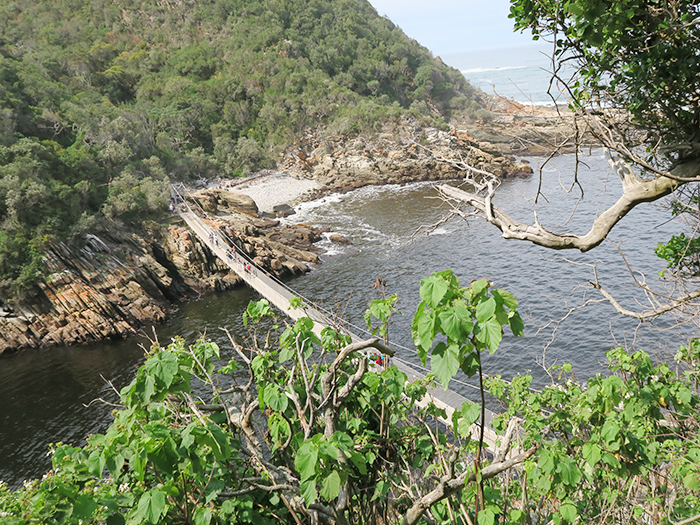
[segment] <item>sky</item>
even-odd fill
[[[445,55],[475,50],[533,45],[530,34],[513,33],[513,22],[508,16],[510,9],[509,0],[369,0],[381,16],[386,16],[409,36],[432,51],[434,55]]]

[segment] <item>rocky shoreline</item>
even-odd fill
[[[453,161],[462,160],[504,178],[529,176],[531,167],[515,161],[512,153],[524,151],[512,144],[537,144],[533,137],[546,137],[536,151],[533,145],[526,153],[542,153],[549,142],[560,140],[566,126],[551,128],[547,137],[540,121],[528,128],[513,123],[524,117],[505,114],[498,117],[505,121],[466,130],[425,128],[413,122],[393,123],[371,137],[339,137],[324,140],[322,130],[307,131],[281,161],[279,169],[294,178],[294,184],[269,177],[237,183],[233,188],[200,189],[195,195],[215,226],[261,267],[279,276],[301,274],[309,270],[309,265],[319,262],[319,251],[313,244],[321,239],[321,229],[306,225],[281,224],[271,212],[281,203],[291,205],[335,192],[345,192],[367,185],[462,178],[464,174]],[[27,348],[84,343],[114,337],[125,337],[145,326],[163,322],[178,302],[210,291],[230,289],[241,284],[241,280],[189,231],[177,216],[170,216],[170,224],[152,224],[139,234],[115,230],[88,237],[86,245],[78,254],[63,244],[51,246],[44,259],[46,277],[20,305],[0,305],[0,354]],[[504,130],[519,132],[519,141],[508,143]]]
[[[11,308],[6,305],[0,310],[0,354],[28,348],[75,344],[131,335],[140,328],[165,321],[176,303],[212,291],[229,289],[242,284],[242,280],[224,264],[175,216],[168,226],[152,226],[149,231],[130,235],[115,231],[89,236],[86,246],[77,254],[63,244],[54,245],[47,251],[44,261],[47,276],[21,305]],[[310,270],[308,264],[318,262],[318,251],[313,244],[322,238],[319,230],[305,225],[281,225],[278,220],[262,220],[249,214],[251,208],[256,210],[253,200],[240,194],[237,200],[247,202],[248,208],[226,206],[222,215],[215,207],[215,225],[233,239],[237,246],[258,264],[277,276],[298,275]],[[198,197],[210,207],[217,206],[216,192],[199,192]]]

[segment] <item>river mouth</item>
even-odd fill
[[[364,327],[363,313],[376,292],[372,287],[379,274],[387,281],[387,293],[398,295],[401,314],[393,318],[389,337],[401,346],[399,356],[417,365],[410,335],[411,319],[420,300],[418,290],[420,278],[450,267],[464,284],[484,276],[517,297],[526,326],[524,338],[506,337],[499,351],[484,360],[486,372],[507,377],[532,372],[537,387],[551,380],[539,364],[573,363],[579,379],[604,371],[605,350],[622,345],[651,351],[672,352],[685,340],[683,332],[656,332],[616,315],[610,304],[598,303],[574,312],[560,324],[555,323],[568,313],[568,309],[598,296],[582,287],[591,276],[589,267],[581,265],[599,263],[602,282],[631,309],[636,295],[628,271],[615,245],[607,242],[589,253],[557,253],[526,243],[502,239],[496,228],[477,219],[467,222],[454,220],[439,225],[428,234],[410,236],[422,225],[435,225],[447,211],[429,182],[401,186],[366,187],[301,205],[289,220],[326,226],[353,242],[349,247],[323,243],[329,250],[309,274],[286,281],[298,293],[344,315],[350,322]],[[47,453],[49,443],[62,442],[80,445],[88,434],[105,430],[110,423],[112,407],[92,400],[100,398],[113,403],[119,398],[106,380],[118,390],[130,382],[144,355],[138,344],[151,345],[145,334],[121,341],[108,341],[87,346],[26,351],[0,359],[0,478],[14,488],[24,480],[39,477],[51,466]],[[577,205],[578,195],[563,190],[570,186],[572,156],[564,155],[552,160],[546,169],[545,197],[536,209],[532,200],[538,184],[537,177],[505,181],[495,202],[516,219],[532,223],[535,208],[542,223],[553,230],[587,231],[594,216],[617,198],[618,180],[610,173],[602,152],[594,152],[579,175],[587,192]],[[246,333],[240,317],[248,302],[258,298],[254,291],[245,288],[212,294],[179,306],[171,321],[155,330],[162,344],[178,334],[193,342],[202,332],[216,341],[227,356],[229,343],[220,327],[226,327],[239,338]],[[658,205],[645,205],[634,210],[613,231],[609,240],[620,242],[631,266],[646,275],[650,283],[664,264],[652,252],[657,243],[682,230],[680,225],[666,222],[669,214]],[[577,214],[568,220],[573,207],[577,206]],[[542,159],[529,159],[534,168]],[[672,321],[667,319],[659,327],[669,327]]]

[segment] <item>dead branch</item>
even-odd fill
[[[576,249],[585,252],[601,244],[615,225],[639,204],[655,201],[669,194],[685,182],[677,178],[689,179],[688,175],[700,173],[700,160],[682,164],[673,170],[676,177],[658,176],[651,179],[643,179],[635,174],[629,164],[620,158],[616,159],[610,158],[609,162],[620,178],[623,192],[617,202],[598,216],[594,221],[590,231],[585,235],[563,234],[552,232],[544,228],[535,214],[535,225],[529,225],[516,221],[502,210],[490,203],[496,189],[489,185],[469,192],[447,185],[438,185],[437,189],[445,199],[467,203],[479,211],[486,220],[500,229],[504,238],[524,240],[552,249]]]
[[[455,477],[449,473],[441,478],[437,487],[417,501],[413,505],[406,513],[401,525],[413,525],[418,521],[426,510],[436,503],[464,489],[465,485],[476,481],[476,475],[474,471],[466,470],[459,475]],[[533,446],[531,449],[517,456],[506,461],[490,464],[481,470],[481,479],[489,479],[494,477],[504,471],[523,462],[533,454],[538,448]]]

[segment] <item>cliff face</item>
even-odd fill
[[[11,308],[7,306],[0,308],[0,353],[26,348],[81,343],[113,337],[124,337],[144,326],[162,322],[175,302],[208,291],[229,289],[241,283],[240,279],[174,217],[171,226],[153,228],[144,234],[125,235],[112,232],[88,237],[86,248],[75,254],[61,243],[48,250],[44,261],[47,277],[23,304]],[[279,276],[304,273],[309,262],[318,262],[318,256],[312,243],[321,238],[316,229],[303,225],[282,227],[277,220],[260,220],[251,216],[241,207],[229,207],[221,213],[213,196],[212,223],[235,242],[237,246],[259,265]],[[210,197],[206,192],[201,195],[206,199]]]

